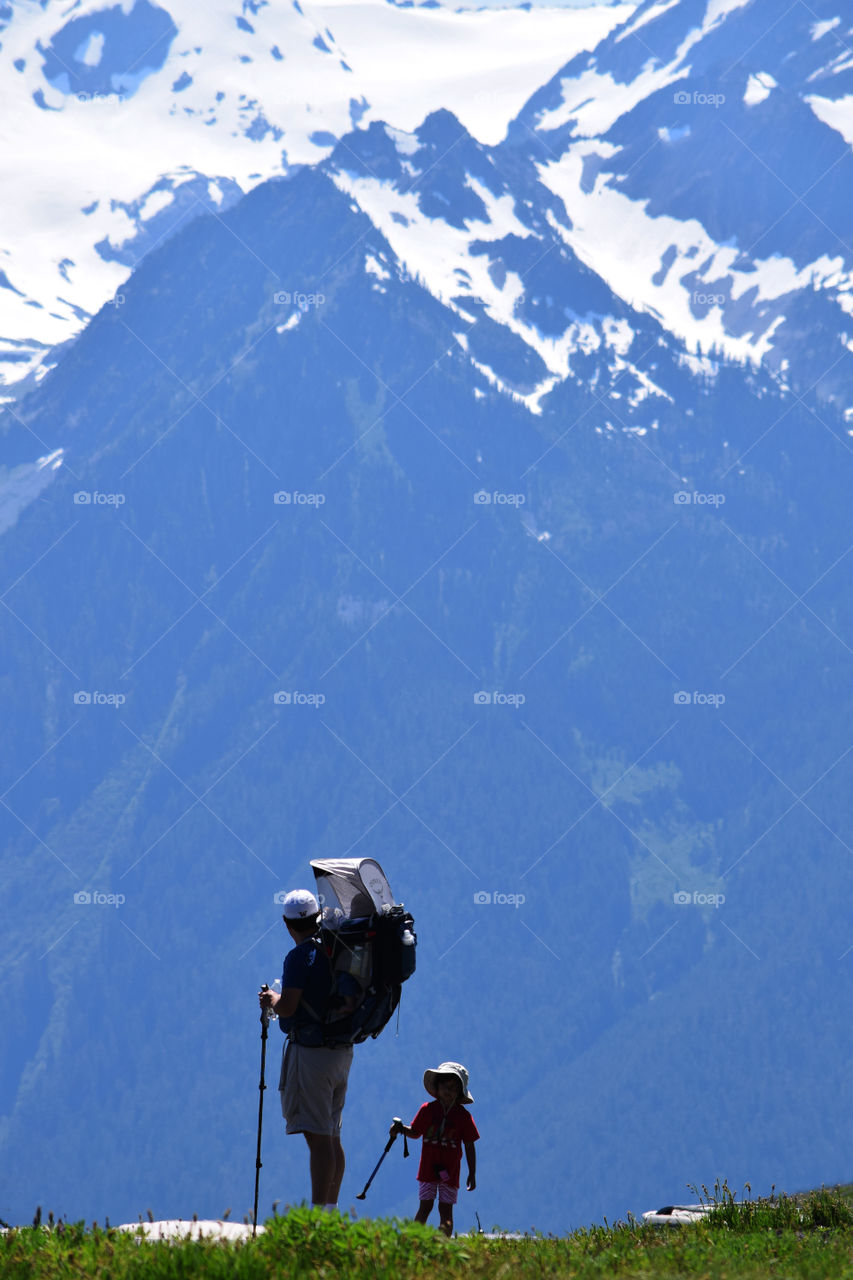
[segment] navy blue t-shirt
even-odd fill
[[[289,1018],[278,1018],[282,1031],[287,1032],[310,1021],[324,1018],[330,993],[331,979],[328,959],[316,939],[310,938],[295,946],[285,957],[281,982],[282,990],[293,988],[302,990],[302,998],[295,1014]],[[310,1006],[316,1017],[312,1017],[306,1005]]]

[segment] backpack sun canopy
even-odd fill
[[[374,859],[368,858],[311,860],[317,886],[319,903],[326,918],[331,914],[349,919],[370,916],[386,907],[393,907],[395,903],[393,892],[381,867]]]

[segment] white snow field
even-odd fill
[[[379,119],[411,131],[433,110],[447,107],[481,141],[496,143],[530,94],[579,51],[593,48],[634,6],[466,10],[399,7],[384,0],[287,1],[245,16],[236,0],[166,0],[154,10],[175,27],[145,45],[138,17],[149,0],[121,0],[121,15],[112,0],[21,0],[0,32],[0,144],[4,197],[0,210],[0,384],[45,372],[45,350],[74,336],[97,310],[116,295],[137,259],[183,217],[204,206],[214,212],[239,193],[298,164],[321,160],[353,125]]]
[[[252,1225],[234,1223],[222,1220],[191,1220],[173,1219],[121,1224],[115,1229],[134,1234],[138,1234],[152,1240],[167,1240],[213,1238],[228,1240],[243,1240],[252,1238]],[[259,1235],[264,1232],[264,1227],[260,1224],[256,1229]]]

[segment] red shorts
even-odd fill
[[[444,1182],[418,1181],[419,1201],[434,1201],[437,1193],[439,1204],[456,1204],[457,1202],[459,1188],[451,1186]]]

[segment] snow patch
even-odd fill
[[[784,322],[783,296],[801,288],[831,288],[843,277],[843,259],[825,256],[799,270],[790,259],[779,256],[753,261],[747,271],[738,266],[739,250],[733,245],[717,245],[697,219],[679,220],[663,213],[650,219],[646,211],[648,201],[634,201],[599,178],[592,191],[581,188],[583,157],[578,146],[557,159],[537,166],[541,182],[564,202],[567,224],[553,216],[548,219],[556,232],[587,266],[601,276],[614,292],[635,308],[649,311],[697,353],[717,345],[735,360],[759,362],[772,347],[775,330]],[[725,323],[726,307],[751,290],[756,290],[753,307],[778,300],[778,312],[768,325],[767,316],[757,317],[756,327],[764,330],[758,337],[749,332],[729,333]],[[708,306],[723,280],[730,281],[716,303]],[[670,268],[662,279],[660,268],[664,253]],[[697,263],[703,263],[701,278],[697,280]],[[708,280],[707,292],[703,291],[701,280]]]
[[[752,0],[709,0],[703,25],[705,31],[723,19],[730,13],[749,4]]]
[[[743,102],[748,106],[754,106],[764,101],[770,94],[772,90],[777,87],[777,83],[773,76],[765,72],[761,72],[750,75],[743,97]]]
[[[188,1221],[176,1219],[121,1224],[114,1229],[150,1239],[167,1241],[185,1239],[215,1238],[229,1240],[246,1240],[252,1238],[253,1230],[252,1225],[234,1223],[221,1220],[196,1220]],[[258,1225],[256,1230],[259,1235],[265,1231],[264,1225]]]
[[[386,134],[393,142],[398,153],[408,156],[415,154],[421,148],[421,143],[415,134],[406,132],[400,129],[394,128],[386,124],[385,129]]]
[[[167,207],[173,202],[174,196],[173,191],[163,188],[152,191],[145,200],[139,211],[139,217],[143,222],[150,219]]]
[[[391,273],[381,264],[377,258],[368,253],[365,257],[365,269],[367,273],[374,276],[378,279],[383,281],[392,279]]]
[[[76,49],[73,56],[75,60],[88,67],[95,67],[100,64],[105,43],[105,34],[94,31],[89,33],[87,40]]]
[[[838,132],[848,145],[853,146],[853,95],[849,95],[836,99],[829,99],[816,95],[808,95],[804,100],[819,120]]]
[[[58,449],[32,463],[22,464],[8,469],[0,465],[0,535],[15,524],[21,512],[43,492],[51,482],[63,461],[63,449]]]
[[[540,113],[536,128],[550,131],[560,128],[571,120],[575,120],[575,136],[586,138],[606,134],[621,117],[651,95],[686,77],[690,72],[684,61],[693,46],[700,41],[704,33],[702,29],[692,29],[682,42],[670,64],[656,66],[657,58],[650,57],[639,74],[627,83],[616,82],[609,72],[602,74],[591,64],[578,76],[561,80],[562,104],[554,109]]]
[[[640,16],[631,22],[614,37],[614,43],[619,43],[672,8],[677,4],[679,0],[664,0],[660,3],[653,5]]]
[[[668,143],[674,143],[691,136],[691,128],[688,124],[682,127],[672,128],[664,126],[658,129],[658,136],[661,141]]]
[[[835,17],[828,20],[815,22],[810,29],[812,42],[818,41],[826,34],[839,25],[841,21],[841,17]]]

